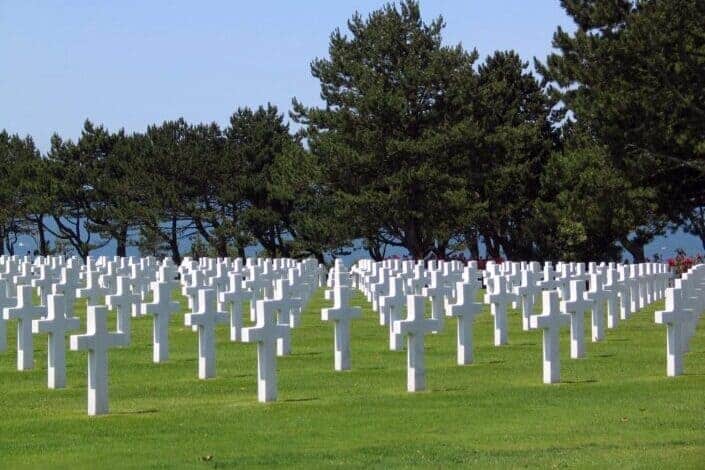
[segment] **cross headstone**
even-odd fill
[[[255,306],[257,318],[256,326],[242,329],[242,342],[257,343],[258,363],[258,401],[263,402],[275,401],[277,397],[276,352],[276,346],[278,339],[290,334],[289,327],[278,323],[276,317],[277,303],[269,300],[257,300]]]
[[[508,292],[506,284],[505,276],[499,275],[492,278],[492,290],[486,293],[484,299],[485,303],[490,304],[492,313],[494,320],[494,342],[495,346],[506,345],[508,341],[507,324],[507,309],[510,303],[515,300],[516,296],[512,293]]]
[[[40,305],[45,306],[46,304],[46,297],[51,293],[52,285],[55,281],[47,265],[41,265],[37,267],[38,276],[34,278],[31,282],[32,286],[38,289],[40,301]]]
[[[443,326],[443,322],[445,302],[446,297],[450,295],[450,290],[444,283],[444,279],[440,270],[431,271],[430,284],[422,290],[423,295],[429,297],[431,301],[431,318],[437,321],[438,329],[433,332],[435,333],[439,332]]]
[[[407,337],[407,390],[410,392],[420,391],[425,389],[425,360],[424,341],[425,335],[441,329],[438,320],[426,318],[424,313],[426,298],[424,295],[412,295],[407,296],[406,318],[401,320],[397,320],[394,324],[395,333]]]
[[[216,311],[216,292],[212,289],[201,289],[198,293],[198,310],[192,312],[185,315],[185,326],[196,327],[198,333],[199,347],[199,379],[206,379],[215,377],[215,328],[218,323],[227,323],[229,319],[227,314]]]
[[[562,312],[559,305],[559,296],[558,291],[554,290],[542,292],[542,315],[532,315],[530,321],[530,325],[532,329],[543,329],[543,382],[547,384],[556,383],[560,382],[560,367],[559,334],[561,326],[569,324],[570,320],[570,316]]]
[[[104,297],[110,291],[106,288],[101,286],[99,282],[100,271],[94,270],[85,271],[86,277],[86,287],[76,289],[76,298],[87,298],[87,305],[103,305]]]
[[[127,276],[117,276],[115,280],[115,293],[105,297],[106,305],[112,310],[116,310],[116,328],[117,332],[125,334],[127,343],[131,343],[131,321],[132,307],[133,303],[140,301],[140,295],[130,292],[131,285],[130,280]]]
[[[85,334],[79,335],[71,335],[70,340],[70,348],[74,351],[88,350],[88,415],[108,414],[108,350],[114,347],[125,346],[127,337],[122,333],[108,332],[107,320],[108,310],[106,306],[89,305],[87,311],[87,330]]]
[[[380,298],[380,315],[384,315],[387,320],[385,320],[388,325],[389,331],[389,348],[393,351],[401,351],[403,348],[403,338],[399,335],[394,333],[393,327],[394,321],[400,320],[403,309],[406,299],[403,289],[404,280],[399,276],[392,276],[389,295]]]
[[[66,308],[66,304],[63,295],[49,294],[46,299],[46,304],[48,313],[46,318],[32,320],[32,327],[33,333],[48,333],[48,349],[47,353],[48,357],[48,388],[53,389],[64,388],[66,383],[65,343],[67,333],[73,330],[80,328],[80,320],[70,315]]]
[[[229,283],[229,287],[226,291],[219,293],[219,301],[223,304],[224,308],[228,309],[230,318],[230,341],[239,341],[241,330],[243,326],[243,315],[242,308],[243,302],[249,298],[249,294],[243,287],[242,272],[228,272]]]
[[[161,363],[167,361],[169,356],[169,323],[172,315],[176,314],[180,310],[180,306],[179,302],[172,300],[172,291],[174,287],[174,283],[167,281],[161,281],[152,283],[153,301],[141,304],[142,314],[153,315],[153,363]]]
[[[321,319],[324,321],[334,321],[334,370],[339,371],[348,370],[351,368],[350,359],[350,323],[352,319],[360,316],[361,312],[361,307],[352,307],[349,305],[352,291],[350,287],[344,284],[340,278],[344,276],[345,272],[339,272],[335,274],[339,277],[333,290],[333,307],[321,309]]]
[[[605,281],[603,284],[603,290],[605,293],[605,298],[607,309],[607,328],[612,329],[616,327],[619,321],[620,310],[619,305],[619,292],[617,284],[618,276],[617,270],[613,267],[608,267],[605,271]]]
[[[608,295],[603,289],[602,275],[597,273],[589,274],[589,289],[585,294],[585,298],[592,302],[591,317],[591,338],[593,342],[604,340],[605,319],[605,315],[604,311],[605,301]]]
[[[36,319],[40,319],[45,311],[45,308],[33,305],[33,287],[30,285],[19,285],[17,293],[17,303],[15,307],[6,307],[3,312],[5,320],[17,319],[17,367],[20,371],[33,369],[34,365],[33,352],[34,352],[32,330],[32,321]]]
[[[481,312],[483,304],[475,301],[476,293],[476,283],[467,281],[461,281],[456,283],[456,302],[446,306],[446,315],[457,318],[457,361],[458,365],[464,365],[473,363],[473,323],[476,316]]]
[[[571,359],[581,358],[585,356],[584,335],[584,315],[585,311],[591,309],[593,303],[585,298],[585,282],[582,280],[571,280],[569,286],[569,299],[561,301],[561,309],[566,313],[570,315],[570,326],[571,338],[570,342],[571,348]]]
[[[3,352],[7,350],[7,327],[5,318],[3,313],[6,308],[16,305],[16,299],[14,298],[8,297],[6,283],[8,282],[4,279],[0,279],[0,352]]]
[[[529,323],[531,314],[532,316],[534,305],[534,296],[542,290],[537,285],[537,274],[529,270],[523,270],[520,274],[520,283],[514,289],[514,293],[521,299],[522,317],[522,327],[524,331],[528,331],[530,327]]]
[[[687,323],[690,312],[682,308],[681,303],[682,290],[674,287],[670,287],[666,289],[665,298],[665,309],[660,311],[655,311],[655,322],[658,324],[665,324],[667,327],[667,376],[672,377],[682,375],[683,371],[683,354],[684,350],[683,341],[683,325]]]

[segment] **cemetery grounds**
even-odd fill
[[[152,364],[151,317],[132,318],[132,346],[109,351],[110,415],[86,417],[86,353],[67,351],[67,389],[50,391],[46,386],[46,335],[35,336],[35,370],[16,372],[15,323],[8,322],[8,351],[0,356],[0,468],[136,468],[175,467],[198,468],[245,466],[313,468],[328,466],[392,468],[413,466],[436,467],[463,466],[490,467],[705,468],[705,329],[698,329],[685,358],[685,375],[674,379],[665,376],[665,326],[653,324],[654,311],[663,308],[663,300],[644,309],[606,333],[606,341],[587,344],[586,359],[569,360],[569,330],[561,330],[561,384],[543,385],[541,331],[522,332],[519,312],[510,312],[508,346],[494,347],[488,304],[474,322],[474,365],[456,366],[456,319],[446,318],[443,332],[426,337],[427,392],[406,393],[406,353],[388,351],[388,332],[359,291],[352,302],[363,307],[363,316],[351,325],[352,371],[333,372],[333,325],[320,321],[320,309],[329,305],[320,288],[304,310],[302,326],[292,332],[292,356],[277,358],[279,401],[267,404],[257,403],[256,345],[228,342],[228,326],[220,325],[217,334],[217,378],[203,381],[197,378],[197,334],[183,325],[183,315],[174,315],[170,325],[170,360],[164,364]],[[84,319],[85,300],[77,300],[77,312]],[[187,300],[175,292],[184,309]]]

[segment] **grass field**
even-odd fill
[[[665,377],[665,328],[653,323],[653,307],[638,313],[607,333],[606,341],[588,345],[588,358],[570,361],[567,329],[562,333],[562,384],[548,386],[541,383],[541,332],[521,332],[519,314],[511,315],[508,346],[493,347],[489,310],[475,322],[475,365],[455,366],[455,320],[447,320],[443,333],[427,337],[427,393],[406,393],[405,353],[387,351],[387,331],[359,293],[354,302],[363,306],[363,317],[352,325],[352,371],[338,374],[332,370],[332,324],[320,322],[320,308],[327,305],[320,290],[306,308],[303,325],[293,332],[293,355],[278,359],[279,402],[263,405],[256,401],[256,346],[229,342],[225,325],[218,332],[216,380],[197,380],[197,334],[184,326],[181,314],[172,320],[170,362],[158,366],[151,362],[151,317],[143,317],[133,322],[133,346],[109,353],[110,415],[91,419],[86,414],[86,353],[67,352],[68,389],[46,389],[46,337],[35,337],[35,371],[16,372],[16,352],[11,349],[0,357],[0,468],[34,467],[117,468],[266,466],[311,467],[337,466],[364,467],[448,466],[507,467],[598,467],[705,468],[705,328],[699,329],[685,363],[686,375],[672,380]],[[14,323],[8,324],[10,346],[15,344]]]

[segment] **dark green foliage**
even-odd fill
[[[398,9],[390,4],[364,18],[357,14],[348,22],[349,36],[337,30],[331,35],[328,59],[316,59],[311,66],[313,75],[321,81],[321,96],[326,102],[326,108],[308,108],[294,101],[294,118],[306,125],[308,141],[312,151],[319,159],[326,182],[344,215],[357,229],[354,235],[375,242],[403,246],[415,257],[423,257],[439,246],[446,246],[465,223],[468,196],[463,175],[472,151],[464,145],[478,132],[469,110],[470,99],[477,80],[473,65],[477,57],[476,52],[468,53],[460,46],[448,47],[441,44],[443,20],[439,18],[426,25],[422,20],[416,2],[403,2]]]
[[[563,0],[562,5],[579,26],[574,35],[558,29],[553,39],[558,53],[549,56],[546,67],[539,67],[547,79],[554,82],[553,93],[586,131],[604,146],[613,165],[633,187],[641,187],[645,192],[653,188],[658,210],[633,214],[636,233],[629,238],[623,237],[623,245],[638,258],[643,258],[643,245],[661,232],[666,222],[689,216],[693,207],[702,202],[705,162],[705,24],[705,3],[698,0],[645,0],[636,2],[608,0]]]
[[[470,173],[467,178],[471,194],[478,194],[482,205],[478,206],[474,227],[483,237],[491,254],[497,257],[501,248],[510,259],[533,259],[542,249],[544,227],[535,225],[536,216],[534,202],[539,195],[542,171],[551,151],[555,146],[557,139],[553,134],[549,119],[553,103],[543,92],[539,83],[515,52],[497,52],[478,67],[478,87],[473,111],[481,130],[475,140],[467,143],[468,147],[475,146],[475,159],[469,167]]]

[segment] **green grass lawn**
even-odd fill
[[[183,316],[174,317],[170,333],[170,362],[158,366],[151,362],[151,316],[133,320],[133,346],[111,351],[109,358],[110,415],[91,419],[86,414],[86,352],[67,352],[68,389],[46,389],[46,337],[36,336],[35,371],[16,372],[16,350],[0,354],[0,468],[33,467],[73,467],[112,468],[266,466],[322,467],[327,466],[378,467],[420,466],[535,467],[604,467],[703,468],[705,464],[705,333],[701,327],[685,360],[686,375],[672,380],[665,377],[665,327],[653,324],[653,307],[640,312],[608,333],[605,342],[587,345],[587,359],[569,360],[568,331],[562,333],[562,385],[542,385],[541,332],[521,332],[519,314],[511,314],[509,346],[493,347],[490,310],[475,321],[475,365],[455,366],[455,320],[447,319],[444,332],[426,338],[427,392],[406,393],[406,353],[388,351],[387,332],[362,296],[356,293],[355,303],[363,306],[363,317],[352,325],[352,372],[332,371],[332,324],[320,322],[320,309],[328,304],[319,290],[305,310],[303,324],[293,332],[293,355],[278,359],[279,402],[264,405],[256,400],[256,345],[229,342],[226,325],[218,330],[217,379],[197,380],[197,334],[183,326]],[[8,324],[10,346],[15,342],[14,323]]]

